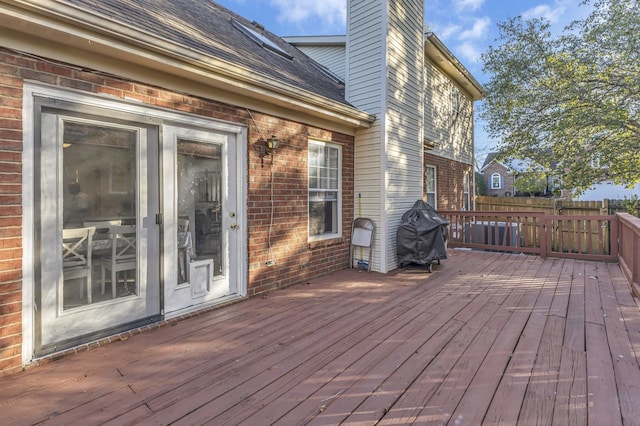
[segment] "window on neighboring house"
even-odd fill
[[[309,235],[310,239],[323,239],[337,237],[341,232],[341,188],[341,146],[315,141],[310,141],[308,151],[308,170],[309,174],[308,191]]]
[[[491,176],[491,189],[502,189],[502,178],[500,174],[498,173],[493,173]]]
[[[425,186],[426,200],[432,207],[437,208],[437,193],[436,170],[436,166],[425,165]]]
[[[591,167],[594,169],[599,169],[602,167],[601,164],[601,156],[600,154],[596,154],[592,156],[591,161]]]
[[[470,175],[468,171],[464,171],[463,182],[463,207],[462,205],[463,210],[468,211],[470,210]]]

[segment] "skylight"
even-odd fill
[[[317,63],[312,61],[311,64],[315,69],[321,72],[338,84],[344,85],[344,81],[336,74],[334,73],[329,69]]]
[[[238,21],[232,18],[232,25],[238,29],[255,42],[262,47],[275,53],[288,59],[293,59],[293,57],[285,51],[263,35],[259,33],[251,28],[246,26]]]

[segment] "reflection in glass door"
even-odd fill
[[[159,230],[151,218],[158,210],[158,155],[157,131],[153,128],[73,116],[61,111],[45,111],[42,115],[39,159],[40,189],[39,220],[40,279],[37,289],[40,305],[36,352],[44,353],[67,346],[83,336],[94,335],[159,314],[159,258],[156,250],[148,250],[159,243]]]
[[[222,274],[222,242],[221,233],[222,219],[221,215],[222,207],[222,161],[221,156],[222,144],[205,144],[185,139],[177,139],[177,164],[178,221],[179,225],[178,242],[179,253],[178,260],[178,284],[187,283],[189,263],[197,261],[212,260],[214,276]]]

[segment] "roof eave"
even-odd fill
[[[471,97],[475,101],[483,99],[485,95],[485,90],[481,85],[456,57],[449,50],[434,33],[425,33],[424,45],[425,55],[451,78],[459,84]]]

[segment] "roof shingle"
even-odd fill
[[[101,15],[125,27],[144,32],[206,55],[238,65],[250,71],[276,79],[281,82],[347,105],[344,95],[344,86],[328,77],[312,65],[313,60],[280,38],[216,3],[208,0],[66,0],[66,3],[74,5],[82,10]],[[233,19],[255,30],[293,58],[289,59],[262,47],[232,24]]]

